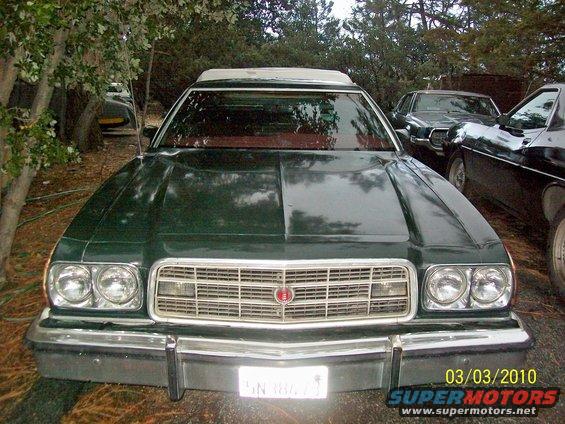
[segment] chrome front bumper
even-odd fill
[[[437,155],[440,156],[444,156],[443,146],[436,146],[432,144],[430,139],[428,138],[418,138],[414,136],[410,136],[410,141],[412,144],[420,146],[425,147],[433,152]]]
[[[447,369],[491,369],[520,367],[533,340],[519,318],[513,314],[509,326],[504,328],[433,331],[417,331],[386,336],[339,340],[290,343],[262,342],[253,340],[204,338],[135,330],[99,330],[55,327],[42,325],[50,316],[47,308],[30,326],[26,338],[34,351],[39,371],[44,377],[88,381],[147,385],[168,387],[172,399],[180,399],[185,389],[238,391],[238,368],[243,365],[285,367],[308,365],[326,365],[329,369],[329,391],[350,391],[444,382]]]

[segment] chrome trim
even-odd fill
[[[433,128],[430,132],[430,137],[432,133],[437,130],[438,131],[449,131],[450,128],[439,127],[437,128]]]
[[[548,177],[553,178],[557,180],[565,182],[565,178],[562,178],[558,176],[546,173],[542,171],[537,170],[533,168],[528,167],[521,165],[517,165],[522,169],[538,173]]]
[[[461,146],[466,149],[480,154],[497,160],[513,165],[519,167],[520,165],[514,162],[496,156],[479,150],[471,148],[465,145]]]
[[[64,315],[58,314],[50,311],[48,317],[55,320],[69,322],[87,322],[109,324],[114,324],[126,326],[139,326],[154,325],[158,323],[150,319],[136,318],[124,318],[97,316],[86,316]],[[419,319],[410,323],[411,326],[423,326],[432,324],[447,324],[445,325],[466,323],[470,322],[474,323],[493,322],[499,322],[506,321],[508,317],[469,317],[451,318],[440,317],[436,318],[431,318]]]
[[[425,147],[431,150],[435,153],[439,155],[443,155],[443,148],[434,146],[429,138],[418,138],[414,136],[411,136],[409,140],[413,144]]]
[[[399,335],[395,335],[390,337],[390,347],[391,351],[389,363],[388,365],[390,369],[388,384],[385,383],[388,390],[390,390],[398,388],[400,379],[401,365],[403,353],[403,345],[401,339]]]
[[[436,131],[445,131],[447,136],[447,132],[449,132],[449,128],[432,128],[432,130],[431,130],[428,138],[430,141],[431,144],[431,138],[432,134]]]
[[[108,323],[129,326],[137,326],[152,325],[156,322],[150,319],[136,318],[105,317],[95,316],[87,316],[65,315],[50,312],[49,318],[60,321],[83,322]]]
[[[199,355],[203,356],[277,360],[291,360],[373,354],[386,354],[392,346],[403,348],[403,356],[418,356],[457,351],[483,351],[490,348],[500,351],[513,348],[527,348],[532,339],[519,317],[511,312],[511,319],[517,323],[519,327],[513,328],[450,330],[415,332],[388,336],[372,337],[329,341],[319,340],[308,342],[264,342],[241,339],[224,339],[184,336],[176,336],[176,353],[183,355]],[[101,330],[43,327],[39,324],[48,317],[48,308],[29,327],[26,338],[36,348],[51,347],[86,350],[92,349],[121,353],[126,355],[143,352],[164,355],[169,334],[153,332],[144,332],[121,330]]]
[[[338,93],[359,94],[363,96],[373,111],[379,118],[381,123],[387,132],[395,147],[397,152],[402,151],[402,147],[396,135],[382,111],[370,96],[363,90],[359,87],[352,85],[354,88],[346,90],[342,89],[320,89],[298,88],[283,88],[271,87],[267,88],[249,87],[191,87],[187,89],[183,95],[179,98],[178,103],[174,105],[163,124],[154,138],[155,142],[151,143],[151,147],[158,147],[172,120],[186,100],[187,97],[194,91],[258,91],[271,92],[275,91],[298,92],[309,92]],[[284,83],[284,81],[279,82]]]
[[[410,139],[411,142],[415,144],[424,144],[429,142],[429,139],[425,138],[418,138],[414,136],[411,136]]]
[[[179,400],[182,398],[183,391],[181,385],[180,370],[181,372],[181,366],[177,349],[177,337],[171,336],[166,336],[165,343],[165,354],[167,366],[167,375],[168,385],[167,385],[170,398],[174,401]]]
[[[497,114],[497,116],[500,116],[501,113],[500,110],[494,101],[490,96],[489,99]]]
[[[155,262],[150,270],[147,288],[147,297],[148,313],[151,319],[156,322],[233,327],[244,328],[262,328],[285,329],[338,327],[380,324],[396,324],[412,320],[417,311],[418,301],[418,285],[416,269],[412,263],[404,259],[329,259],[284,261],[280,260],[213,259],[191,258],[165,258]],[[398,317],[372,318],[356,318],[348,320],[338,320],[320,322],[284,323],[243,322],[215,319],[216,320],[181,318],[161,317],[155,313],[155,294],[158,269],[164,265],[191,265],[207,266],[211,265],[246,268],[279,268],[283,269],[304,268],[313,268],[321,266],[341,267],[360,266],[403,266],[407,268],[409,276],[408,287],[409,292],[407,296],[409,303],[409,310],[406,316]]]

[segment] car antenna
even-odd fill
[[[133,101],[133,106],[135,121],[135,126],[137,142],[137,156],[141,158],[143,157],[142,153],[142,149],[140,133],[140,129],[138,126],[138,121],[136,101],[132,83],[130,53],[129,49],[127,45],[127,31],[124,30],[122,38],[125,50],[127,62],[128,72],[128,76],[129,88]]]

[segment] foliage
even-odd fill
[[[17,177],[25,165],[35,168],[41,167],[46,168],[54,164],[59,164],[71,162],[79,162],[80,158],[77,151],[72,147],[63,145],[56,137],[55,128],[56,122],[49,111],[42,114],[37,120],[30,121],[29,110],[14,108],[8,109],[0,105],[0,125],[8,130],[5,137],[6,144],[9,148],[10,154],[1,167],[0,172],[9,174],[13,177]]]
[[[395,100],[396,93],[403,93],[410,89],[421,88],[425,87],[427,77],[437,76],[440,71],[438,64],[433,59],[433,51],[421,36],[420,29],[410,25],[405,4],[401,1],[377,0],[357,5],[351,19],[346,22],[345,27],[347,34],[346,44],[351,50],[350,55],[354,71],[353,76],[364,86],[369,87],[372,93],[383,107],[391,107],[391,100]]]
[[[217,23],[223,20],[231,21],[235,17],[227,3],[222,0],[198,0],[194,1],[180,0],[154,0],[150,2],[142,0],[112,0],[104,2],[88,2],[88,8],[82,13],[85,19],[76,21],[69,37],[67,55],[63,64],[59,69],[59,78],[65,78],[69,87],[79,87],[88,92],[98,95],[103,94],[111,80],[124,82],[137,77],[142,71],[140,67],[141,58],[156,39],[172,38],[176,30],[197,16],[205,16],[210,20]]]
[[[564,30],[565,20],[565,3],[558,1],[534,0],[498,0],[487,2],[476,0],[465,0],[473,25],[461,35],[462,47],[468,56],[468,66],[469,70],[496,73],[506,73],[524,77],[531,80],[539,77],[547,79],[563,80],[565,73],[565,34]]]
[[[49,57],[53,49],[55,36],[62,28],[67,31],[65,53],[49,82],[51,86],[65,85],[64,89],[75,88],[98,97],[102,96],[109,82],[134,80],[140,72],[141,57],[151,46],[155,39],[172,37],[176,29],[198,16],[204,16],[211,21],[233,21],[234,15],[228,0],[155,0],[148,2],[141,0],[112,0],[102,1],[80,0],[29,0],[25,1],[7,0],[0,9],[0,20],[4,21],[0,29],[0,60],[6,60],[17,51],[23,52],[17,65],[20,78],[32,83],[38,82],[46,72]],[[22,167],[27,164],[37,167],[65,160],[63,153],[65,149],[52,136],[52,119],[48,119],[43,115],[31,123],[28,111],[16,110],[9,111],[3,110],[4,119],[0,122],[2,131],[8,131],[6,145],[12,150],[3,168],[13,175],[18,175]],[[12,125],[17,120],[20,124]]]
[[[203,70],[213,67],[280,66],[304,66],[336,69],[346,72],[373,95],[381,106],[389,109],[407,90],[437,86],[441,76],[473,72],[509,74],[523,79],[525,83],[562,80],[565,74],[563,21],[564,5],[556,0],[496,0],[489,2],[475,0],[358,0],[350,17],[338,19],[331,14],[332,2],[327,0],[251,0],[236,10],[237,22],[231,25],[218,25],[205,18],[194,19],[178,30],[174,39],[160,40],[157,45],[152,94],[168,108],[185,88],[192,83]]]

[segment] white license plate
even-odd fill
[[[251,367],[243,366],[239,368],[239,394],[243,397],[266,398],[322,399],[327,397],[328,379],[328,368],[325,366],[315,366],[284,368],[264,367]]]

